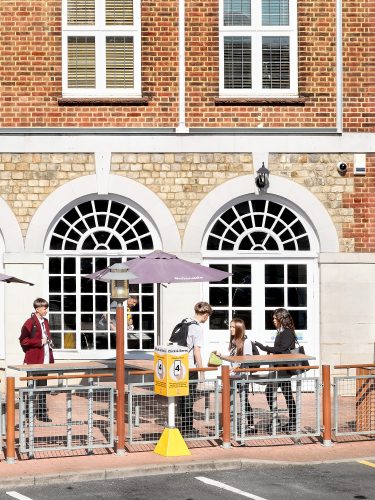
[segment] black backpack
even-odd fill
[[[189,326],[193,324],[200,324],[195,320],[190,321],[186,318],[185,318],[174,327],[172,333],[170,337],[169,342],[171,344],[175,343],[181,346],[187,347],[187,338],[189,330]]]

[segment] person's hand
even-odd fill
[[[260,349],[264,351],[266,351],[267,350],[265,346],[259,342],[257,341],[255,341],[255,345]]]

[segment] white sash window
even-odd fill
[[[220,95],[224,97],[296,97],[298,90],[297,59],[297,0],[220,0]]]
[[[62,50],[63,58],[63,97],[141,97],[141,39],[140,0],[63,0]]]

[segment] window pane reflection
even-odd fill
[[[294,265],[288,265],[288,283],[291,284],[306,284],[307,282],[307,266],[305,265],[296,265],[292,264]]]
[[[252,292],[251,288],[232,288],[232,303],[233,307],[237,306],[240,307],[251,307],[252,303]]]
[[[233,318],[235,317],[240,318],[245,322],[245,326],[246,330],[251,330],[252,328],[252,311],[248,310],[244,311],[245,310],[233,310]]]
[[[251,284],[252,277],[251,274],[251,266],[249,265],[233,265],[232,267],[232,271],[233,275],[232,278],[232,282],[235,284]]]
[[[268,307],[284,307],[284,288],[280,287],[269,287],[265,289],[265,306]]]
[[[288,307],[306,307],[307,305],[307,288],[305,287],[296,287],[294,288],[288,288]]]
[[[281,264],[271,264],[269,265],[265,265],[265,284],[283,284],[284,282],[284,266]]]
[[[290,310],[290,312],[293,318],[296,330],[307,330],[307,311],[296,311]]]
[[[209,296],[209,303],[213,306],[228,306],[229,304],[229,289],[226,287],[210,287]]]
[[[215,310],[209,319],[209,328],[213,330],[226,330],[229,328],[228,311],[222,310]]]

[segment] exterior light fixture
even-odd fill
[[[123,302],[129,298],[129,280],[136,278],[137,276],[130,272],[125,263],[116,263],[109,267],[110,271],[99,279],[111,283],[111,298],[117,302],[116,311],[116,385],[117,393],[116,406],[117,434],[116,453],[119,455],[125,455],[125,356],[124,341],[125,331],[124,324],[126,325]]]
[[[122,303],[129,298],[129,280],[136,278],[134,274],[129,271],[125,263],[114,263],[110,268],[110,272],[104,276],[99,279],[102,281],[106,281],[111,283],[111,299],[115,300],[118,303]]]
[[[255,183],[257,187],[260,191],[266,191],[269,186],[269,171],[265,166],[263,161],[262,163],[262,167],[257,170],[257,175],[255,179]]]

